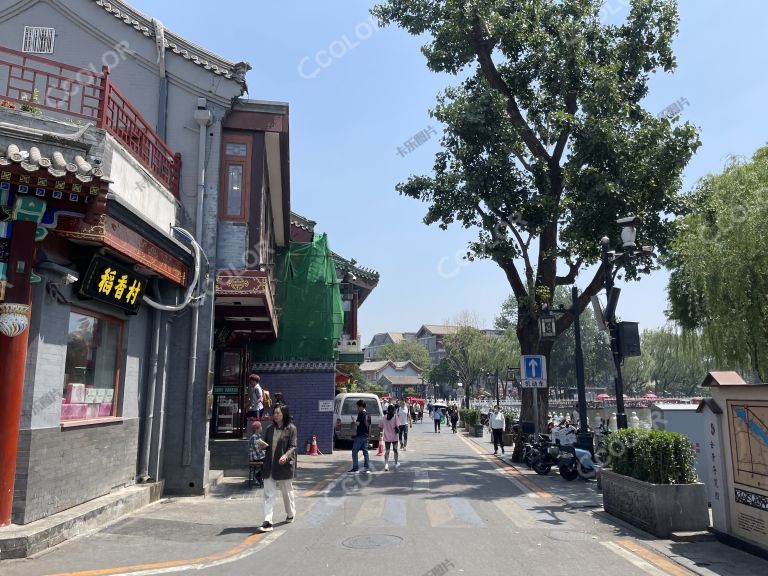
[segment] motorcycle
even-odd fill
[[[560,451],[560,456],[557,464],[561,477],[568,481],[572,481],[580,476],[585,479],[593,479],[596,475],[596,465],[590,452],[573,446],[563,446]]]
[[[531,441],[524,444],[522,454],[522,460],[529,468],[533,468],[533,461],[546,452],[550,442],[549,436],[541,434],[534,437]]]
[[[545,445],[538,449],[532,460],[531,465],[532,469],[539,475],[548,475],[552,467],[557,465],[560,454],[560,446],[549,442]]]

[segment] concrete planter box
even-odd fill
[[[471,429],[471,433],[473,437],[477,437],[482,438],[483,436],[484,430],[484,426],[481,424],[475,424]]]
[[[503,442],[504,446],[513,446],[515,439],[515,435],[511,433],[507,434],[505,434],[507,433],[503,434]]]
[[[672,532],[684,532],[703,531],[709,528],[708,502],[704,483],[677,485],[660,485],[647,483],[607,470],[601,470],[600,475],[604,509],[609,513],[660,538],[668,538]]]

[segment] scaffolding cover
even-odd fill
[[[336,359],[336,349],[343,325],[343,311],[339,283],[332,253],[328,245],[327,234],[315,235],[311,243],[291,243],[276,269],[278,284],[276,298],[278,307],[283,308],[280,313],[278,339],[274,342],[252,342],[251,347],[251,357],[255,362],[276,361],[330,361]]]

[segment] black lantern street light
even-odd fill
[[[616,372],[615,384],[617,404],[617,429],[627,429],[627,418],[624,406],[624,385],[621,366],[625,357],[640,355],[640,345],[638,324],[634,322],[616,322],[616,309],[621,289],[614,287],[614,279],[619,269],[631,261],[655,256],[651,247],[645,246],[638,248],[635,242],[638,225],[642,222],[638,216],[630,216],[616,221],[622,228],[621,235],[623,252],[617,252],[610,249],[610,239],[606,237],[601,238],[602,258],[604,273],[604,284],[606,291],[607,302],[604,317],[605,322],[610,334],[611,346]]]

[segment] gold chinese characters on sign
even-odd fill
[[[138,309],[148,280],[133,271],[129,266],[121,264],[101,256],[95,256],[90,265],[84,281],[81,287],[80,294],[121,308],[131,313],[135,313]]]

